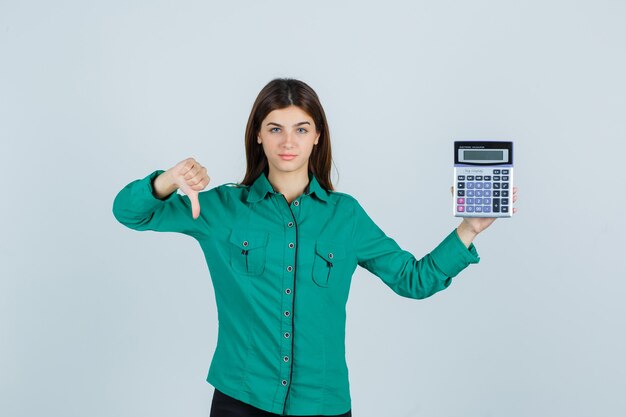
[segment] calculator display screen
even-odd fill
[[[502,161],[504,158],[504,150],[463,150],[463,159],[466,160],[494,161]]]
[[[454,141],[455,160],[454,161],[455,165],[478,166],[500,165],[501,166],[506,165],[513,166],[513,141]]]
[[[501,164],[509,162],[511,155],[509,149],[458,149],[458,151],[456,163],[462,163],[483,165],[494,164]]]

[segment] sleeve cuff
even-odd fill
[[[461,241],[455,229],[431,252],[434,263],[449,277],[454,277],[457,275],[470,264],[479,262],[480,258],[473,243],[468,247]]]
[[[177,192],[175,191],[171,193],[167,196],[161,199],[157,197],[154,193],[153,182],[161,173],[166,172],[163,170],[156,170],[150,174],[143,179],[147,187],[149,193],[152,198],[159,201],[167,201],[171,199]]]

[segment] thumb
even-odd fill
[[[194,219],[198,219],[200,212],[200,206],[198,196],[198,192],[194,190],[190,190],[188,194],[188,196],[190,200],[192,208],[192,215]]]

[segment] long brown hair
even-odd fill
[[[247,124],[245,134],[246,166],[246,174],[240,184],[251,185],[262,172],[269,175],[269,165],[262,146],[256,139],[261,127],[261,123],[270,112],[277,109],[282,109],[294,105],[302,109],[313,119],[316,129],[316,133],[320,133],[317,145],[314,145],[309,160],[308,168],[316,177],[320,185],[327,190],[334,190],[330,177],[330,172],[332,157],[329,128],[323,108],[317,95],[311,87],[302,81],[291,78],[276,78],[269,82],[259,93],[253,105]]]

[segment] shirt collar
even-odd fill
[[[247,199],[248,202],[256,202],[265,198],[267,193],[279,194],[274,189],[272,185],[267,178],[264,171],[257,177],[257,178],[250,187]],[[307,195],[314,193],[320,200],[327,201],[329,197],[327,192],[319,183],[315,175],[310,171],[308,170],[309,182],[303,193]]]

